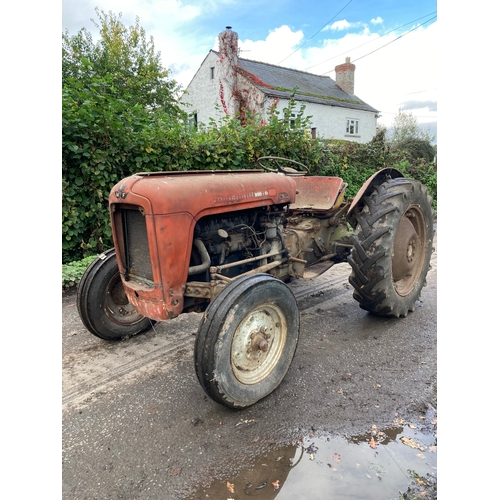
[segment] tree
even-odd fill
[[[176,116],[181,113],[177,103],[177,98],[181,88],[170,76],[170,71],[162,66],[160,53],[155,51],[153,37],[147,39],[145,31],[139,24],[138,16],[134,25],[127,28],[121,21],[121,13],[117,16],[111,12],[107,14],[96,7],[98,20],[91,19],[100,32],[100,38],[95,44],[90,32],[83,27],[75,36],[70,36],[67,30],[62,35],[62,74],[63,86],[71,86],[77,84],[79,88],[93,85],[98,81],[106,81],[110,83],[110,88],[133,105],[139,104],[147,109],[160,109]]]
[[[85,255],[100,253],[112,243],[107,198],[112,186],[121,179],[138,170],[154,169],[162,147],[161,138],[185,115],[177,105],[178,84],[170,77],[170,71],[162,67],[160,56],[155,50],[152,37],[148,40],[136,17],[135,25],[126,28],[120,20],[121,15],[107,14],[97,9],[98,21],[93,23],[99,28],[101,38],[95,44],[89,31],[82,29],[73,37],[66,31],[62,37],[62,178],[63,183],[62,202],[63,262],[69,262]],[[156,156],[149,154],[153,151],[151,144],[159,151]]]
[[[396,143],[410,139],[420,139],[430,143],[435,139],[429,133],[422,130],[419,125],[416,117],[410,112],[404,112],[400,109],[399,112],[394,119],[390,140],[392,143]]]

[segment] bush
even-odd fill
[[[79,261],[71,262],[67,264],[63,264],[62,269],[62,286],[63,290],[66,290],[77,285],[80,281],[86,269],[98,255],[93,255],[85,258]]]
[[[385,130],[380,130],[371,142],[363,144],[346,141],[324,141],[324,148],[316,171],[316,175],[331,175],[340,177],[349,184],[345,194],[349,198],[354,197],[367,179],[374,173],[383,168],[391,167],[400,170],[405,176],[418,180],[427,186],[429,193],[433,199],[433,209],[437,211],[437,168],[435,163],[422,158],[412,163],[405,157],[395,153],[385,139]]]
[[[407,159],[412,165],[416,165],[422,160],[427,163],[431,163],[434,161],[435,153],[433,146],[427,140],[410,137],[395,143],[392,148],[392,152],[399,157]]]

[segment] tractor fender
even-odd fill
[[[385,168],[378,171],[366,180],[352,201],[347,213],[347,220],[353,225],[355,225],[355,219],[352,217],[355,207],[359,205],[364,196],[369,196],[375,187],[381,184],[387,180],[405,176],[400,171],[394,168]]]

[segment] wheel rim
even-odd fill
[[[116,274],[109,282],[104,295],[103,302],[104,310],[109,319],[114,322],[121,325],[132,325],[142,320],[143,316],[138,313],[132,304],[130,304],[124,290],[119,274]]]
[[[247,314],[236,330],[231,344],[231,367],[234,375],[241,383],[249,385],[261,382],[269,376],[280,360],[286,343],[286,334],[287,330],[286,319],[281,309],[271,304],[266,304],[255,309]]]
[[[399,295],[404,296],[408,295],[412,290],[420,278],[425,261],[426,239],[427,241],[426,232],[425,217],[419,206],[412,206],[405,212],[398,225],[394,240],[392,263],[392,273],[395,289]]]

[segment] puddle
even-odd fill
[[[295,444],[257,456],[253,467],[223,481],[216,480],[208,487],[202,487],[189,499],[235,500],[254,497],[263,500],[302,500],[306,498],[333,498],[337,500],[367,499],[374,500],[399,500],[411,485],[416,485],[413,473],[424,479],[429,475],[437,479],[437,440],[435,429],[427,429],[425,433],[408,424],[381,430],[374,428],[365,435],[347,438],[339,437],[307,437]],[[421,498],[434,498],[428,495]]]

